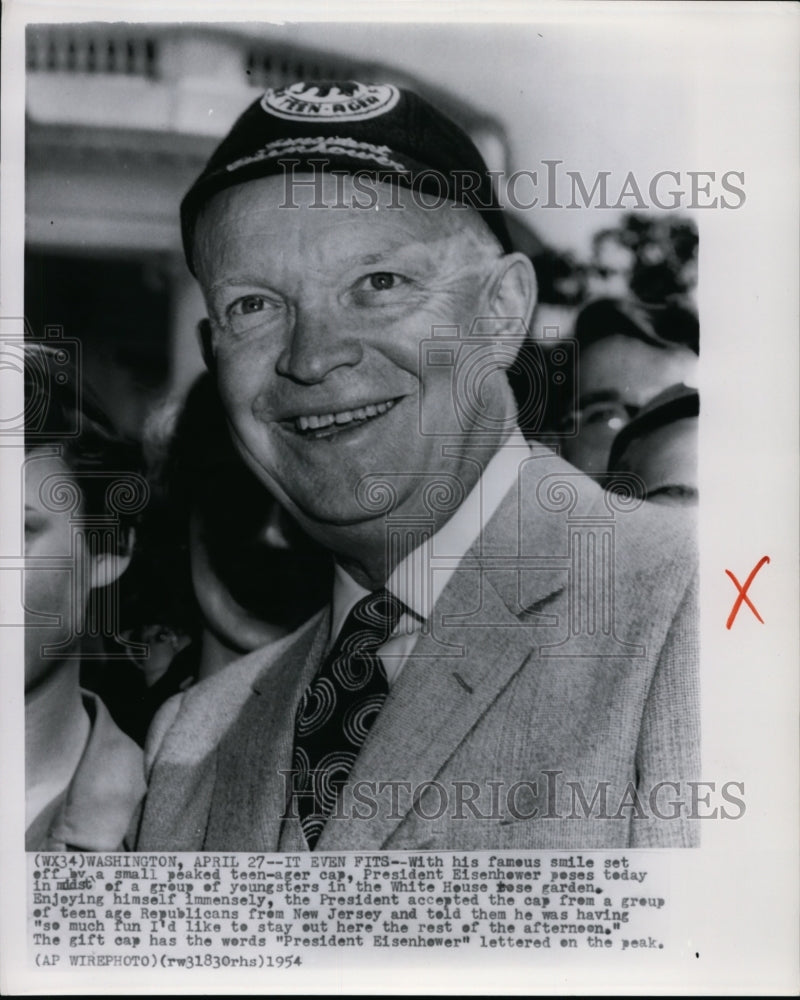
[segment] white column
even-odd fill
[[[241,38],[203,32],[189,34],[183,32],[163,37],[161,64],[164,82],[169,86],[172,104],[170,118],[171,129],[180,133],[221,136],[225,134],[234,120],[257,95],[248,85],[244,64],[245,47]]]

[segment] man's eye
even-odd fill
[[[411,299],[411,294],[416,286],[413,280],[395,272],[383,271],[376,271],[364,275],[357,279],[350,292],[351,300],[354,304],[369,308],[379,308],[383,306],[393,307],[408,303]]]
[[[281,314],[282,305],[281,300],[271,296],[253,293],[240,297],[227,306],[225,312],[225,326],[228,331],[238,335],[260,330],[265,327],[273,324]]]
[[[588,408],[581,413],[581,423],[584,425],[610,425],[615,424],[620,427],[627,423],[629,418],[627,413],[622,407],[611,404],[609,405],[600,405]]]
[[[237,300],[230,308],[231,315],[246,315],[261,312],[265,309],[267,304],[265,298],[259,295],[250,295]]]
[[[654,503],[660,503],[666,505],[689,505],[697,502],[698,494],[698,490],[691,486],[679,484],[669,484],[647,492],[646,499]]]
[[[389,272],[377,272],[368,276],[368,280],[371,287],[376,290],[387,290],[395,287],[399,282],[398,276]]]
[[[395,290],[408,282],[401,275],[391,272],[374,272],[367,275],[358,282],[358,286],[361,290],[369,292],[376,291],[381,292]]]

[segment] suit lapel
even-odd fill
[[[382,782],[407,782],[414,791],[437,774],[530,653],[530,645],[524,641],[519,624],[491,586],[484,587],[481,614],[493,627],[469,626],[441,627],[455,652],[443,656],[441,645],[430,635],[419,640],[391,692],[357,760],[342,799],[342,814],[346,817],[363,810],[352,797],[355,784],[368,781],[376,790]],[[380,849],[402,820],[411,805],[404,791],[399,798],[401,808],[391,812],[382,797],[377,817],[366,821],[348,818],[328,820],[317,845],[319,850]],[[464,610],[460,596],[475,597],[474,587],[462,581],[457,585],[449,585],[435,612],[442,615]]]
[[[254,697],[247,700],[238,722],[231,727],[220,748],[219,765],[206,847],[213,850],[218,842],[225,850],[277,851],[291,776],[283,773],[291,770],[295,714],[298,702],[321,660],[329,630],[329,617],[324,613],[316,627],[310,628],[253,682]]]

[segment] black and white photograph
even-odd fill
[[[394,969],[411,975],[402,992],[791,993],[797,986],[797,706],[798,16],[791,4],[564,3],[502,6],[387,4],[384,12],[270,4],[71,5],[16,2],[4,7],[0,461],[3,465],[0,578],[3,589],[3,898],[0,933],[6,992],[398,992]]]

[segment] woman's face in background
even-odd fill
[[[75,654],[83,624],[90,587],[88,560],[81,533],[73,519],[80,515],[81,503],[61,502],[78,495],[78,486],[69,468],[62,459],[43,450],[28,453],[25,469],[25,559],[24,582],[25,634],[25,678],[26,692],[34,687],[68,656]]]
[[[84,503],[78,482],[65,460],[42,447],[28,452],[25,465],[25,567],[24,571],[25,645],[25,678],[26,692],[35,687],[68,658],[74,661],[79,655],[91,590],[113,583],[129,565],[132,534],[124,551],[90,550],[87,532],[82,523]],[[107,545],[106,531],[96,540]],[[104,627],[111,628],[113,623],[104,621]]]

